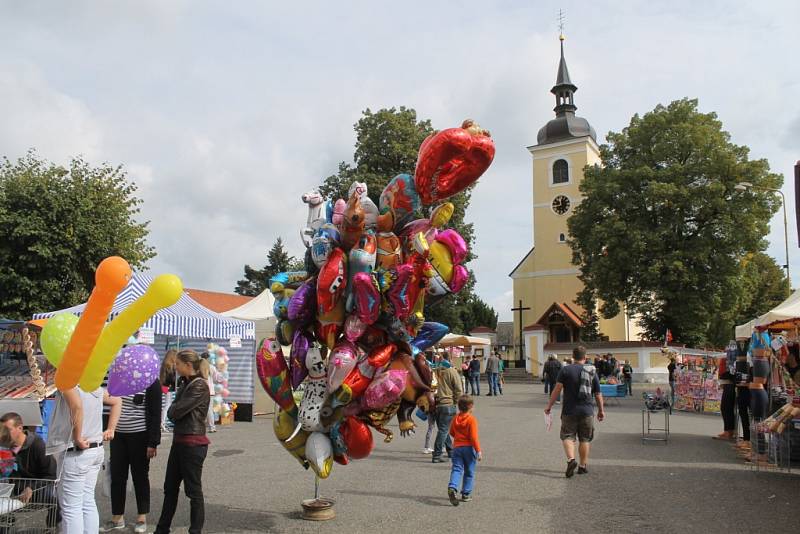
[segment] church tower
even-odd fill
[[[533,247],[509,275],[513,279],[514,308],[523,308],[514,312],[514,339],[518,347],[529,340],[521,358],[517,356],[519,366],[524,359],[529,372],[539,375],[536,363],[543,361],[543,347],[549,343],[572,343],[578,341],[583,311],[574,301],[583,284],[578,278],[579,268],[571,263],[571,248],[567,245],[568,233],[567,220],[581,200],[579,185],[584,178],[583,169],[588,165],[602,164],[595,131],[586,119],[576,116],[575,93],[578,88],[571,80],[564,54],[564,36],[560,35],[561,52],[556,81],[550,92],[555,96],[555,117],[539,130],[536,144],[528,148],[533,160],[532,171],[533,184],[531,201],[533,221]],[[624,313],[617,318],[600,321],[600,331],[614,340],[628,340],[628,331]]]

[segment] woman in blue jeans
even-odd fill
[[[470,361],[469,372],[469,377],[471,393],[474,396],[480,395],[480,361],[476,356]]]

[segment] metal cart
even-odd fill
[[[0,480],[0,534],[12,533],[23,534],[55,534],[57,530],[58,503],[56,487],[58,480],[22,478],[5,478]]]

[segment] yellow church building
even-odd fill
[[[571,80],[564,55],[564,37],[560,36],[561,53],[556,82],[551,90],[556,100],[555,117],[539,130],[536,144],[528,147],[532,160],[532,189],[530,198],[533,222],[532,247],[510,274],[513,282],[514,314],[514,343],[518,352],[517,366],[524,364],[527,371],[538,377],[548,354],[556,354],[562,361],[579,341],[583,311],[574,301],[583,284],[578,278],[579,268],[571,263],[571,249],[567,243],[568,233],[567,220],[581,200],[580,186],[586,166],[602,164],[595,131],[586,119],[576,115],[575,94],[577,87]],[[624,310],[612,319],[599,319],[599,330],[608,340],[602,342],[584,343],[591,355],[613,353],[618,360],[630,360],[638,379],[653,378],[661,382],[666,376],[666,358],[660,350],[661,343],[639,340],[640,329]]]

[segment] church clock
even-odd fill
[[[552,204],[552,208],[554,212],[560,215],[563,215],[569,211],[570,207],[570,202],[569,198],[563,195],[559,195],[553,199]]]

